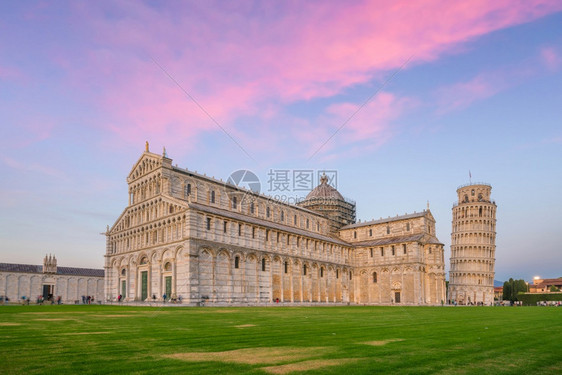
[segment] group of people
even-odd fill
[[[62,304],[62,297],[60,296],[55,297],[51,295],[49,295],[49,297],[45,299],[46,298],[42,295],[38,295],[36,299],[36,304],[41,305],[45,303],[46,302],[50,302],[51,304],[55,304],[55,303],[59,305]],[[24,305],[29,305],[31,301],[31,298],[26,296],[22,296],[21,299],[21,304]]]
[[[181,303],[182,301],[182,297],[181,295],[176,297],[175,293],[174,295],[173,293],[171,297],[164,293],[162,297],[164,302]],[[123,297],[120,293],[117,297],[117,302],[121,302],[125,299]],[[152,297],[152,301],[156,303],[157,298],[155,294],[153,294]]]
[[[82,304],[89,304],[94,303],[95,299],[94,296],[85,296],[83,295],[81,296],[82,300]]]

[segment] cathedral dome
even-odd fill
[[[328,178],[326,175],[322,175],[320,179],[320,184],[315,188],[306,196],[305,200],[318,199],[335,199],[343,201],[345,200],[341,194],[333,187],[328,184]]]

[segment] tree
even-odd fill
[[[559,292],[560,290],[559,288],[554,285],[553,285],[551,286],[550,287],[550,292]]]
[[[518,301],[518,293],[523,292],[527,292],[527,284],[524,280],[520,279],[518,280],[514,280],[510,277],[509,281],[504,282],[503,289],[503,300]]]
[[[503,300],[510,300],[511,298],[511,284],[509,281],[505,281],[503,287]]]

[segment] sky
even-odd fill
[[[305,196],[307,192],[294,189],[292,179],[289,191],[280,191],[274,183],[285,170],[291,179],[296,171],[313,171],[316,185],[319,171],[336,171],[338,191],[357,202],[357,219],[367,220],[418,212],[429,206],[437,222],[437,237],[445,244],[447,271],[449,266],[452,210],[457,187],[470,181],[490,183],[497,206],[496,279],[562,276],[562,164],[562,3],[558,0],[510,0],[457,2],[432,0],[416,2],[404,1],[192,1],[0,2],[0,262],[39,264],[46,253],[56,254],[59,265],[103,268],[106,227],[112,225],[128,203],[126,177],[149,141],[151,152],[162,153],[163,147],[176,165],[225,180],[235,171],[246,168],[260,177],[261,191],[269,195]]]

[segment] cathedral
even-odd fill
[[[356,222],[355,203],[345,199],[323,176],[318,185],[298,204],[290,204],[174,165],[164,151],[162,155],[150,152],[147,142],[145,151],[133,167],[127,178],[129,198],[128,205],[106,233],[105,278],[105,294],[108,301],[161,301],[170,299],[188,305],[203,305],[325,304],[329,303],[419,305],[441,304],[446,300],[444,246],[435,236],[435,221],[430,210],[379,220]]]

